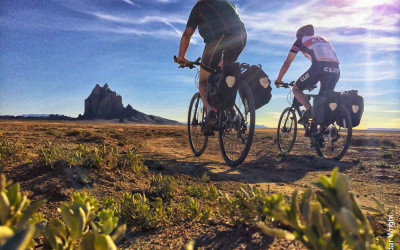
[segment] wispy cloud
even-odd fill
[[[400,40],[398,34],[400,31],[400,12],[398,11],[385,16],[385,10],[397,8],[398,0],[383,1],[379,2],[375,1],[325,1],[311,0],[290,8],[283,8],[275,12],[271,15],[264,11],[258,13],[257,11],[249,13],[244,10],[241,16],[246,26],[253,35],[248,38],[277,44],[288,43],[294,39],[294,34],[298,27],[305,24],[312,23],[316,28],[316,32],[326,36],[335,43],[356,44],[369,44],[372,46],[377,45],[374,50],[400,50]],[[378,7],[384,10],[377,10]],[[364,2],[369,4],[359,4]]]
[[[138,4],[134,3],[130,0],[121,0],[124,2],[133,6],[138,6]]]

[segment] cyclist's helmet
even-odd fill
[[[309,24],[307,25],[306,25],[298,29],[296,35],[297,39],[302,39],[304,35],[305,36],[313,36],[314,34],[314,29],[313,25]]]

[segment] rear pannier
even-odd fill
[[[258,65],[254,65],[242,73],[241,77],[251,88],[255,103],[255,110],[260,108],[269,102],[272,96],[271,93],[272,89],[270,85],[271,82],[266,73],[261,69],[261,65],[257,66]]]
[[[351,117],[352,123],[352,127],[357,127],[360,123],[363,114],[364,108],[364,98],[358,95],[358,90],[351,90],[345,92],[341,94],[341,102],[347,109]]]
[[[207,87],[207,99],[210,105],[220,110],[231,108],[235,103],[236,96],[238,87],[238,80],[237,82],[238,77],[236,77],[236,82],[232,86],[228,86],[226,79],[226,75],[222,70],[218,70],[211,74],[208,80]],[[239,72],[239,64],[235,62],[232,66],[235,72]]]

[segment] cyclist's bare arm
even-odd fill
[[[188,49],[192,35],[193,35],[195,30],[193,28],[189,27],[187,27],[184,32],[181,39],[179,52],[178,59],[178,63],[181,65],[183,65],[187,63],[188,61],[185,57],[185,55]]]
[[[292,52],[289,52],[289,53],[281,68],[278,76],[275,82],[276,87],[279,88],[279,85],[276,83],[282,83],[283,76],[285,75],[290,66],[297,54]]]

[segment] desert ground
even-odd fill
[[[63,167],[47,167],[38,160],[41,148],[48,142],[66,149],[76,147],[80,144],[89,147],[97,147],[103,145],[115,145],[122,153],[133,147],[140,155],[150,174],[160,173],[164,176],[173,176],[178,182],[178,197],[186,186],[198,182],[205,173],[210,179],[207,185],[213,184],[222,192],[232,196],[241,184],[249,184],[272,193],[282,193],[289,197],[295,190],[301,191],[308,187],[313,187],[319,175],[329,175],[334,167],[338,166],[340,171],[348,176],[350,181],[350,188],[355,194],[363,209],[375,206],[373,196],[388,207],[400,204],[400,132],[384,132],[355,130],[353,136],[354,143],[340,162],[322,159],[317,156],[308,139],[303,137],[301,131],[292,153],[285,156],[280,155],[276,143],[276,129],[256,129],[254,140],[250,153],[243,164],[235,168],[227,166],[220,155],[218,140],[216,136],[209,140],[208,148],[201,157],[195,157],[189,148],[186,125],[154,125],[124,124],[101,122],[65,122],[0,120],[0,139],[23,147],[23,155],[1,160],[0,172],[5,174],[8,179],[21,183],[21,188],[31,200],[46,199],[48,204],[39,210],[47,217],[59,216],[56,209],[62,202],[68,200],[73,191],[84,191],[100,199],[108,197],[119,198],[124,193],[146,192],[150,182],[148,178],[135,176],[134,172],[118,169],[96,169],[89,171],[84,171],[85,181],[78,181],[75,172],[66,171]],[[300,242],[283,240],[264,235],[253,225],[233,225],[227,220],[212,219],[207,223],[187,221],[147,231],[140,231],[128,228],[128,233],[117,245],[122,248],[141,248],[145,249],[164,248],[183,248],[190,240],[195,240],[195,246],[200,248],[251,249],[298,249],[303,247]]]

